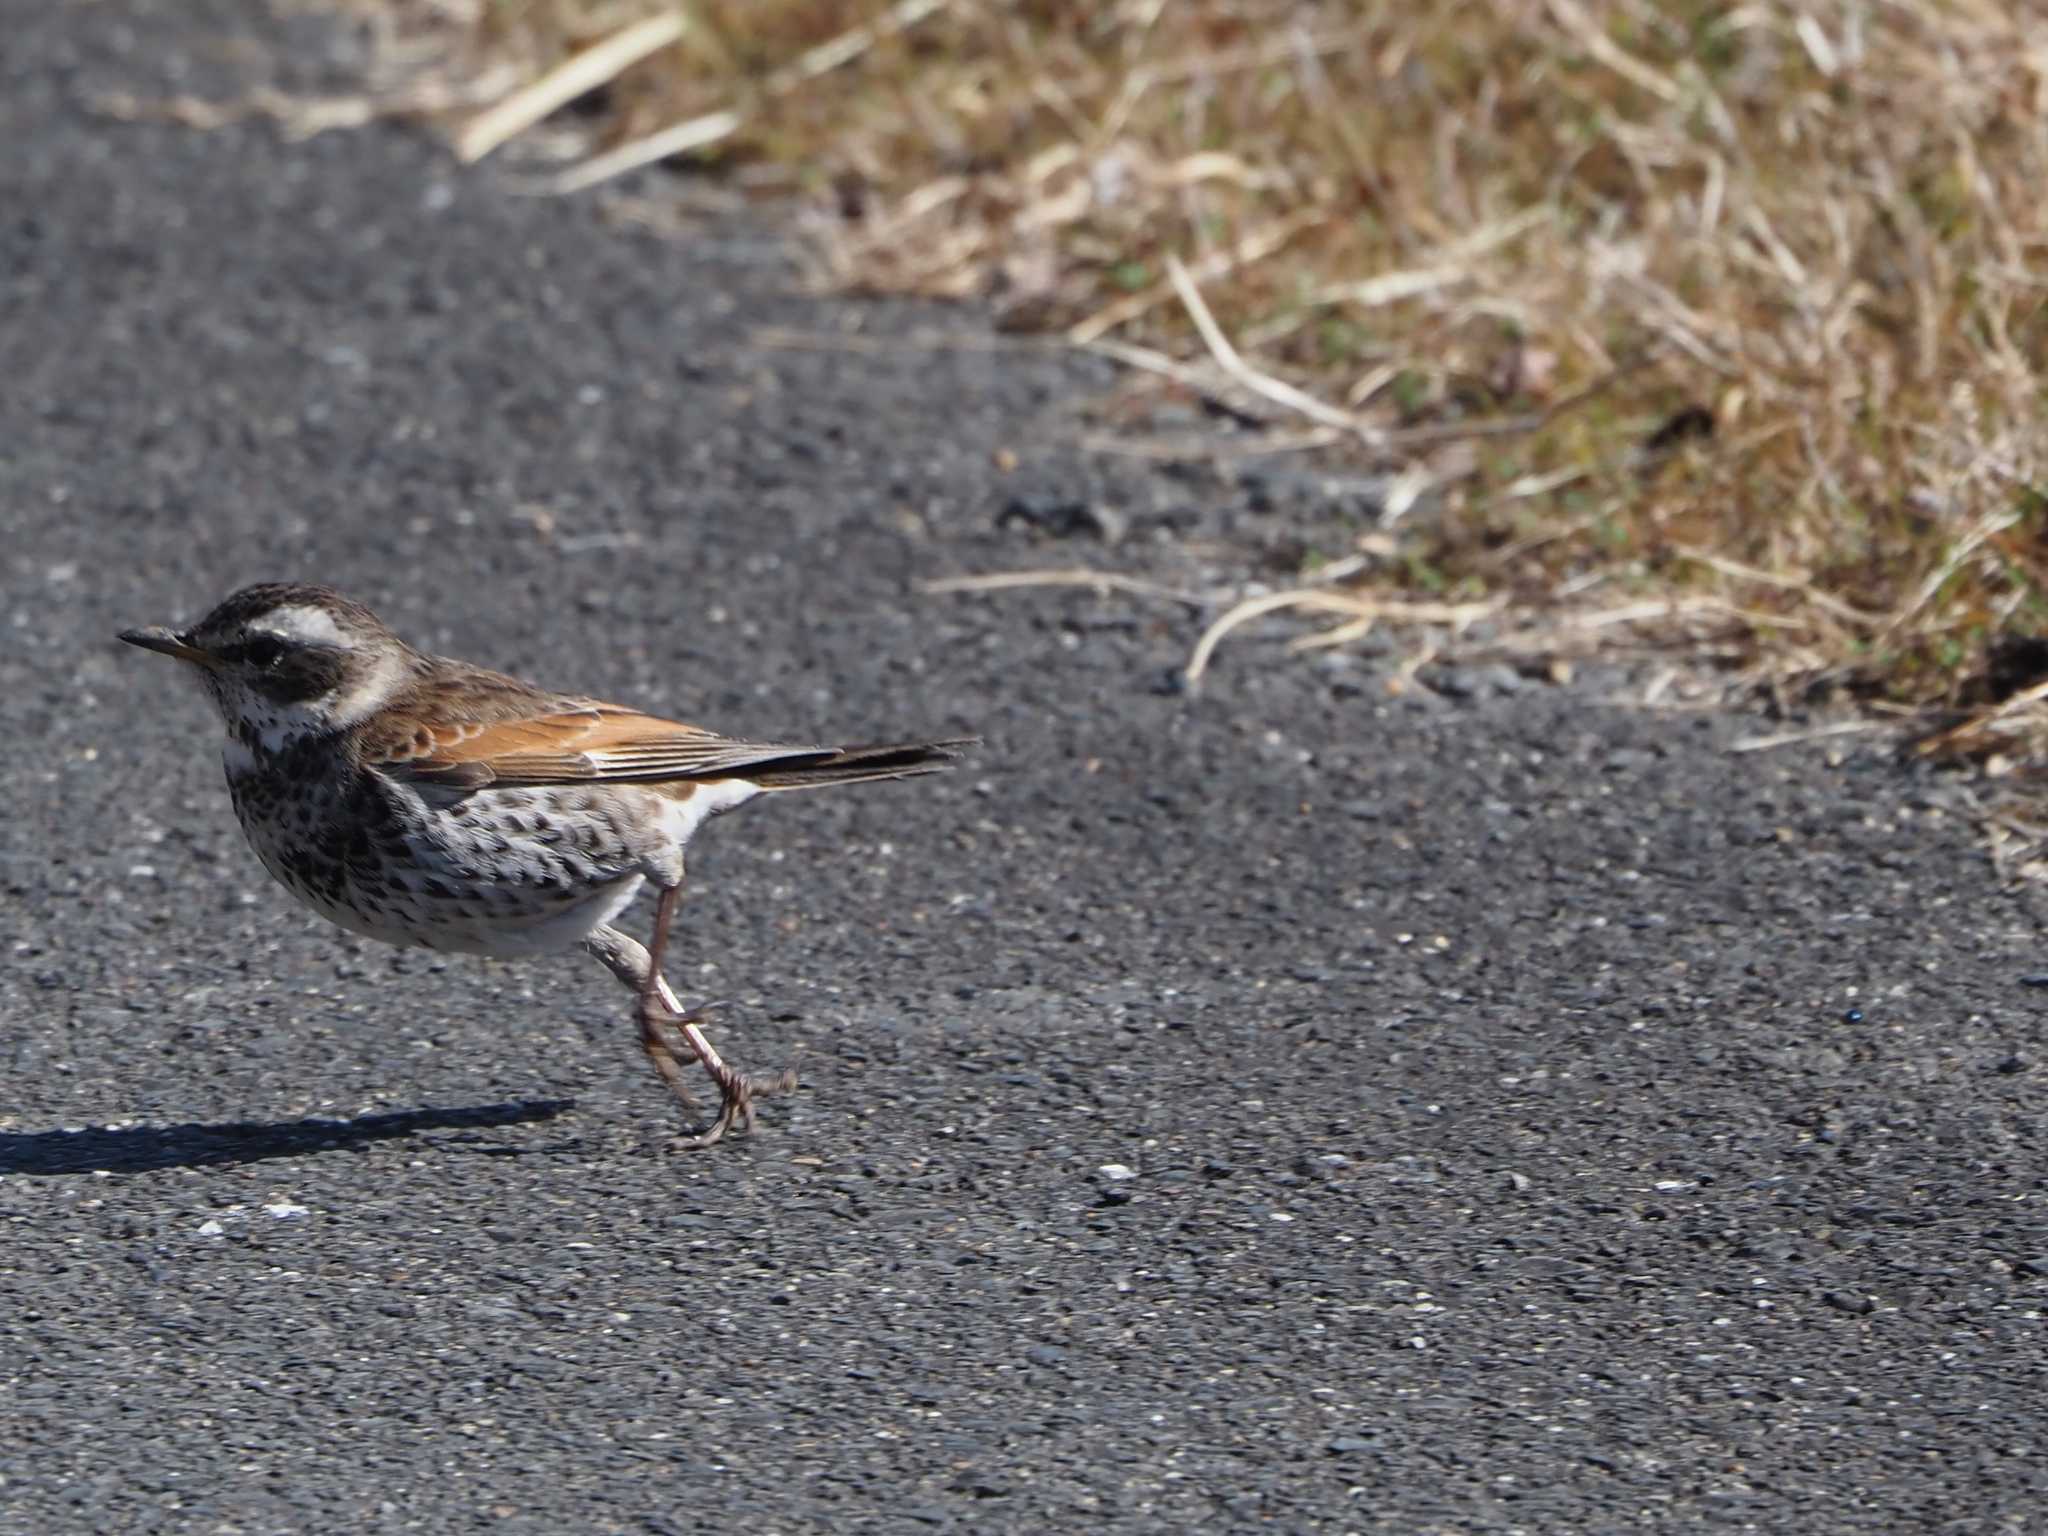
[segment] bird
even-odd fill
[[[661,972],[691,839],[707,820],[766,793],[918,777],[951,768],[976,738],[833,747],[751,742],[589,697],[555,693],[512,676],[414,649],[361,602],[315,582],[266,582],[239,588],[188,629],[153,626],[122,631],[119,640],[175,659],[199,681],[224,723],[223,765],[235,815],[264,869],[303,904],[345,929],[392,945],[511,958],[582,947],[633,992],[640,1046],[687,1116],[702,1123],[675,1045],[679,1038],[719,1090],[718,1115],[678,1144],[703,1148],[753,1124],[755,1100],[795,1088],[795,1073],[757,1078],[728,1065],[702,1030],[707,1004],[685,1009]],[[644,945],[617,926],[629,903],[648,884],[657,892],[651,939]]]

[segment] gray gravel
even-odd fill
[[[712,220],[667,243],[570,204],[525,199],[395,128],[288,143],[260,124],[205,134],[88,111],[104,89],[210,88],[241,70],[313,84],[342,69],[315,22],[291,21],[286,65],[219,40],[261,22],[236,3],[0,4],[0,510],[9,644],[0,656],[8,963],[0,972],[0,1530],[27,1532],[1130,1530],[2019,1532],[2039,1527],[2047,1285],[2038,912],[1999,885],[1944,791],[1871,756],[1727,752],[1757,721],[1642,711],[1484,670],[1396,699],[1367,663],[1289,661],[1270,630],[1234,641],[1199,698],[1164,688],[1197,622],[1179,609],[1068,591],[989,600],[914,596],[918,577],[1035,564],[1193,562],[1143,530],[1189,524],[1255,560],[1261,513],[1168,476],[1078,458],[1073,409],[1107,377],[1058,357],[904,344],[921,333],[984,334],[972,312],[807,299],[764,230]],[[418,642],[738,731],[858,737],[979,730],[988,744],[967,773],[742,812],[701,841],[680,942],[682,991],[736,997],[718,1038],[745,1065],[804,1071],[753,1138],[682,1157],[611,980],[582,958],[501,967],[366,947],[281,904],[232,825],[204,704],[111,633],[186,615],[257,576],[322,576],[366,598]],[[1112,507],[1125,542],[1101,547],[1093,520],[1003,515],[1018,505]],[[763,345],[762,326],[860,345]]]

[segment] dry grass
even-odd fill
[[[1353,632],[1406,601],[1470,610],[1713,613],[1721,655],[1780,688],[1846,687],[1917,710],[1999,706],[2048,674],[2042,385],[2048,314],[2048,13],[1995,0],[1386,0],[1018,0],[697,0],[678,41],[611,79],[594,122],[606,148],[696,123],[720,127],[695,153],[737,184],[807,197],[823,268],[845,287],[993,299],[1005,325],[1105,348],[1133,365],[1129,401],[1202,395],[1283,446],[1371,466],[1391,488],[1381,521],[1341,582],[1304,585],[1302,606]],[[535,77],[664,7],[597,0],[444,0],[436,13],[480,59]],[[2027,704],[1949,742],[1956,750],[2048,740]]]

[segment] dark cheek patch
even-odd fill
[[[258,674],[254,681],[256,690],[266,698],[278,704],[297,704],[322,696],[334,690],[341,680],[342,668],[341,658],[332,655],[315,653],[288,658],[273,671]]]

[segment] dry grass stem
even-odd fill
[[[1084,588],[1100,593],[1116,592],[1138,597],[1167,601],[1198,609],[1209,607],[1212,598],[1117,573],[1075,568],[1060,570],[1006,572],[934,579],[918,583],[917,591],[927,595],[936,595],[1052,588]]]
[[[1789,571],[1777,572],[1765,570],[1708,551],[1673,543],[1671,552],[1683,559],[1697,562],[1739,582],[1754,583],[1794,592],[1829,614],[1859,628],[1873,631],[1887,624],[1885,616],[1866,612],[1822,590],[1803,574]]]
[[[2021,690],[1991,707],[1978,712],[1960,724],[1925,737],[1915,743],[1914,750],[1921,756],[1940,757],[1975,751],[1992,738],[2011,738],[2039,730],[2042,724],[2040,706],[2048,697],[2048,679]]]
[[[657,162],[709,146],[734,135],[744,123],[740,115],[731,111],[719,111],[689,119],[582,161],[544,180],[543,190],[562,196],[588,189]]]
[[[687,22],[680,10],[661,11],[618,31],[601,42],[575,54],[541,76],[477,114],[453,133],[451,141],[458,157],[467,163],[476,161],[574,99],[607,84],[626,69],[682,38]]]
[[[863,355],[918,355],[942,352],[968,352],[972,353],[1045,351],[1053,343],[1031,338],[995,335],[975,329],[950,332],[921,331],[905,335],[882,335],[802,330],[777,326],[758,326],[748,334],[751,345],[801,351],[840,352]]]
[[[882,40],[905,31],[946,8],[953,0],[898,0],[873,22],[859,25],[805,51],[792,64],[769,75],[765,89],[771,94],[779,94],[806,84],[859,58]]]
[[[1211,355],[1223,372],[1249,391],[1326,426],[1367,438],[1369,430],[1356,418],[1279,379],[1248,366],[1220,328],[1179,256],[1168,254],[1166,265],[1169,279]]]
[[[322,97],[295,96],[267,87],[258,87],[239,97],[219,101],[185,94],[150,99],[122,91],[101,92],[93,98],[93,108],[106,116],[127,121],[157,120],[205,131],[253,118],[271,120],[288,139],[303,139],[331,130],[359,127],[389,113],[375,97],[356,94]]]
[[[1232,631],[1265,615],[1288,611],[1342,615],[1358,626],[1348,638],[1361,637],[1373,623],[1381,621],[1412,625],[1444,625],[1458,631],[1500,612],[1502,600],[1459,604],[1372,598],[1360,594],[1305,588],[1245,598],[1210,623],[1197,642],[1184,669],[1185,681],[1191,686],[1199,683],[1219,645]]]
[[[1281,249],[1298,234],[1322,222],[1326,216],[1319,210],[1300,210],[1247,232],[1231,245],[1202,257],[1188,273],[1196,281],[1212,281],[1229,275]],[[1145,315],[1178,291],[1172,282],[1155,285],[1101,309],[1067,329],[1068,340],[1083,345]]]
[[[1808,744],[1817,741],[1895,729],[1885,722],[1873,720],[1847,720],[1833,722],[1819,726],[1742,738],[1731,744],[1728,751],[1741,754],[1773,750],[1783,747]]]
[[[1328,448],[1344,440],[1347,435],[1331,428],[1314,428],[1297,431],[1266,430],[1255,435],[1220,439],[1212,433],[1151,438],[1109,433],[1083,433],[1078,440],[1089,452],[1182,463],[1202,461],[1221,466],[1252,459]]]

